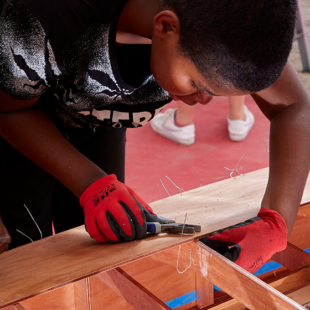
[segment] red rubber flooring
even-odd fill
[[[126,166],[126,184],[133,189],[149,203],[168,196],[160,182],[161,178],[171,196],[179,192],[165,176],[169,177],[176,185],[184,189],[185,191],[222,180],[230,177],[230,172],[223,167],[235,168],[240,158],[244,155],[238,167],[239,172],[245,174],[268,166],[268,154],[266,150],[266,142],[269,138],[269,122],[261,112],[251,97],[247,95],[245,103],[255,116],[255,124],[245,140],[241,142],[233,142],[229,140],[227,126],[228,100],[224,97],[215,98],[206,106],[198,105],[195,116],[196,136],[195,144],[191,146],[181,146],[153,132],[149,123],[140,128],[130,129],[127,132]],[[177,107],[169,103],[168,107]]]

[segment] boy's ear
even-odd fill
[[[181,26],[180,21],[177,15],[173,12],[169,10],[164,10],[166,11],[162,11],[156,15],[153,21],[153,25],[154,35],[159,38],[162,39],[168,35],[178,35],[179,37],[180,32],[180,28]]]

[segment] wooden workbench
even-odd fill
[[[291,293],[296,289],[306,287],[309,280],[308,268],[310,255],[295,246],[310,247],[310,207],[304,204],[310,203],[310,179],[309,177],[301,204],[301,209],[287,250],[273,257],[285,267],[280,268],[278,275],[266,275],[263,282],[209,248],[199,242],[199,238],[214,231],[240,222],[257,215],[268,179],[268,168],[202,187],[155,202],[150,204],[156,213],[168,218],[173,218],[178,222],[183,222],[187,212],[187,223],[202,225],[202,231],[193,236],[166,234],[148,237],[144,240],[115,244],[99,244],[87,234],[83,226],[49,237],[4,253],[0,255],[0,309],[12,310],[21,309],[67,310],[108,309],[170,309],[164,302],[193,291],[197,290],[197,299],[179,309],[201,309],[205,307],[219,309],[304,309],[301,305],[279,292]],[[185,273],[181,274],[176,271],[176,262],[180,243],[182,244],[178,267],[182,272],[187,266],[192,265]],[[223,294],[217,299],[213,291],[213,283],[230,295]],[[298,281],[291,280],[299,276]]]

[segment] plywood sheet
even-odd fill
[[[83,226],[40,240],[28,245],[17,248],[0,255],[0,308],[43,292],[57,286],[95,274],[101,271],[110,269],[167,249],[180,243],[180,235],[167,234],[167,235],[149,237],[143,240],[117,244],[99,244],[86,233],[84,227]],[[166,217],[174,218],[179,222],[183,222],[185,213],[188,212],[187,223],[200,224],[203,230],[194,236],[183,236],[182,242],[187,242],[198,236],[207,234],[218,229],[226,227],[255,216],[258,212],[268,178],[268,169],[263,169],[243,176],[239,176],[235,179],[229,179],[167,198],[151,204],[155,212]],[[304,203],[310,201],[310,183],[308,178],[307,187],[303,199]]]
[[[299,209],[295,224],[291,234],[288,241],[298,247],[302,249],[310,248],[310,204],[303,206]]]
[[[309,283],[304,286],[304,287],[297,290],[293,292],[287,294],[288,297],[302,305],[310,303],[310,283]]]
[[[202,265],[200,268],[202,275],[219,287],[250,309],[270,310],[285,309],[289,310],[298,309],[302,310],[302,307],[273,288],[249,273],[240,267],[199,241],[197,244],[201,251],[201,259],[200,261]]]
[[[90,295],[91,305],[90,310],[100,310],[104,309],[115,310],[134,310],[134,308],[126,302],[126,300],[118,296],[119,295],[101,281],[97,276],[93,276],[89,278],[90,280]]]
[[[292,272],[288,275],[280,278],[273,281],[269,281],[267,282],[270,286],[283,293],[305,284],[307,280],[307,273],[308,269],[306,267],[294,272]],[[211,305],[211,306],[206,308],[211,310],[244,310],[247,308],[241,303],[235,299],[228,299],[228,297],[226,301],[220,302],[215,305]]]
[[[195,272],[190,270],[183,274],[179,274],[176,269],[176,265],[177,255],[175,255],[172,260],[174,266],[156,261],[149,257],[131,263],[123,266],[122,269],[147,289],[161,300],[165,302],[186,294],[195,290]]]
[[[20,302],[20,304],[24,309],[29,310],[27,309],[36,310],[42,310],[42,306],[44,305],[44,310],[61,310],[65,309],[68,310],[76,310],[75,303],[74,286],[74,282],[65,286],[47,292],[43,294],[39,295],[27,300]]]

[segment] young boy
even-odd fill
[[[207,104],[214,95],[227,96],[239,96],[251,93],[261,110],[271,120],[270,147],[270,177],[260,212],[257,217],[223,232],[219,232],[203,241],[216,248],[220,240],[236,247],[224,254],[252,273],[275,252],[285,248],[287,236],[292,230],[309,169],[310,154],[309,97],[288,59],[294,33],[296,2],[291,0],[234,1],[184,0],[115,0],[111,1],[59,0],[49,1],[27,0],[7,0],[1,18],[0,34],[1,94],[0,112],[1,156],[1,217],[12,237],[11,248],[30,242],[16,228],[34,240],[39,239],[40,235],[28,214],[27,207],[40,227],[44,237],[51,234],[51,220],[58,232],[83,224],[84,217],[77,198],[84,209],[86,227],[89,234],[99,242],[140,239],[146,236],[146,221],[160,220],[142,198],[124,184],[124,164],[125,128],[142,126],[151,119],[172,99],[177,98],[190,105],[198,103]],[[119,44],[118,33],[128,33],[127,44]],[[152,45],[135,44],[142,38],[152,39]]]

